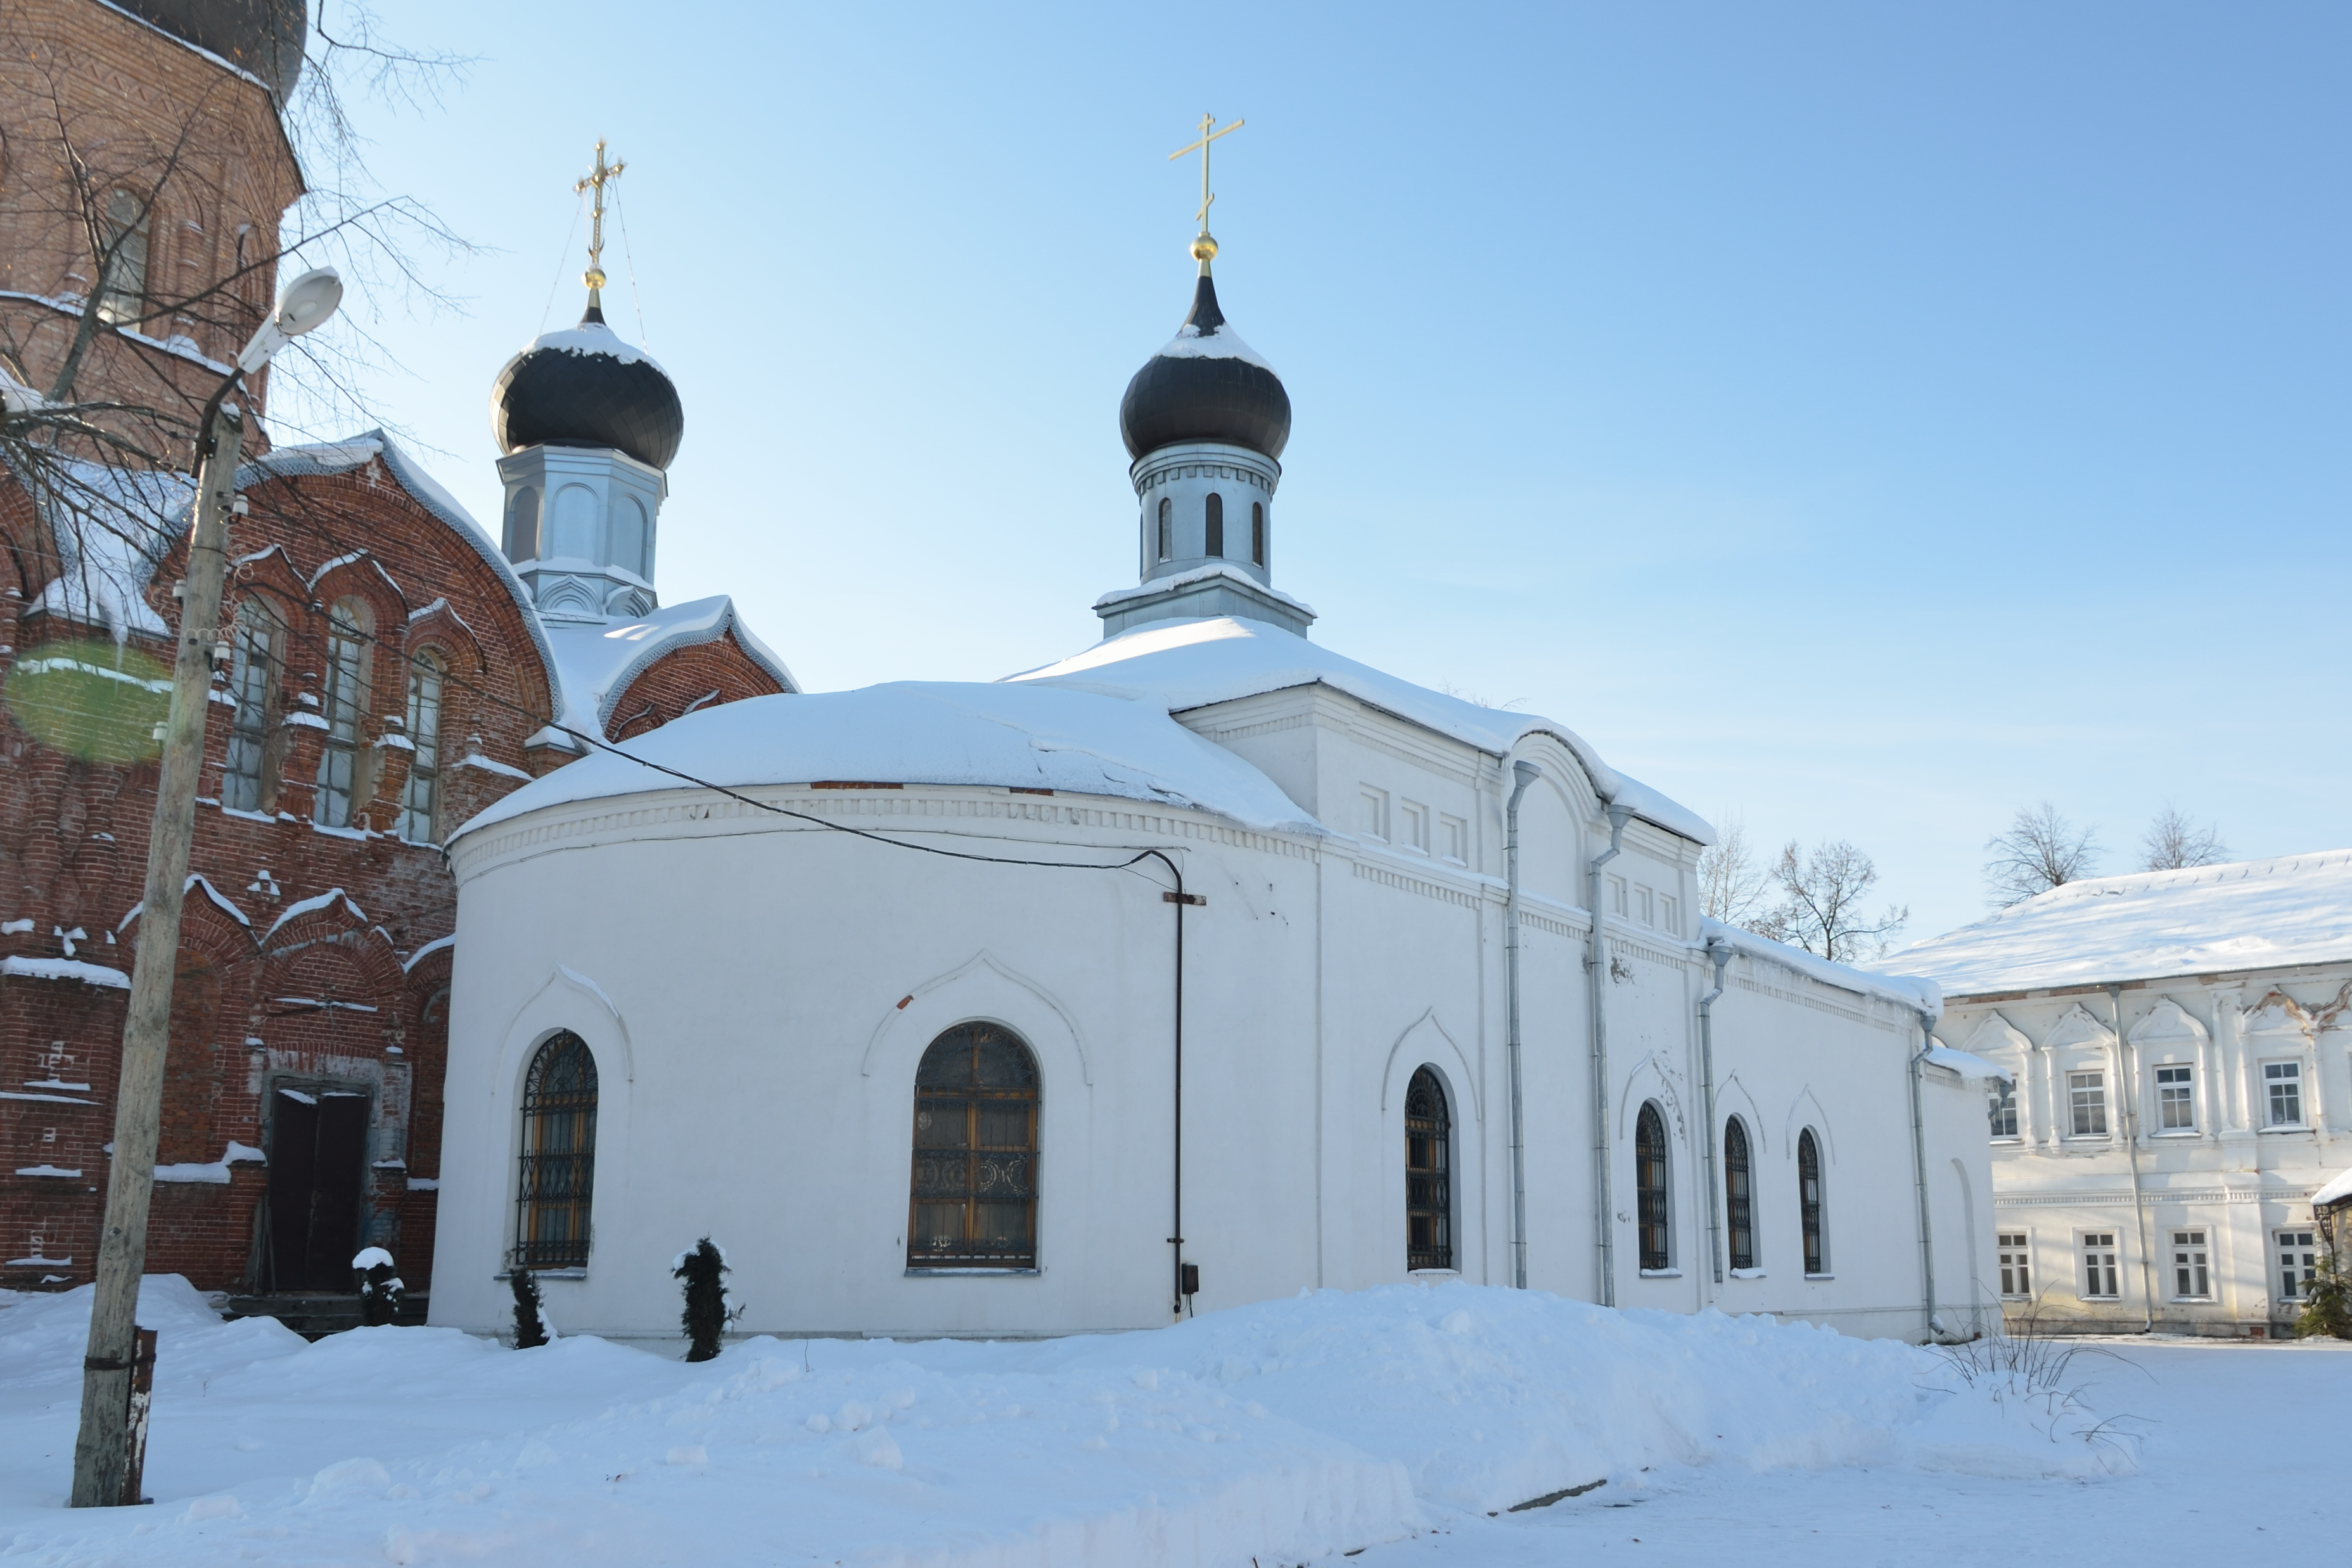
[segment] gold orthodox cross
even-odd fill
[[[1197,151],[1202,154],[1202,203],[1197,216],[1203,237],[1208,234],[1207,214],[1215,198],[1210,188],[1210,153],[1213,141],[1241,128],[1246,121],[1238,120],[1222,129],[1212,130],[1215,124],[1214,116],[1204,113],[1199,128],[1200,140],[1169,155],[1171,162]]]
[[[593,188],[590,266],[583,278],[591,290],[600,290],[607,280],[601,267],[602,232],[606,183],[624,172],[625,165],[622,161],[607,164],[605,160],[606,141],[600,137],[595,148],[595,161],[593,172],[575,183],[575,194]]]

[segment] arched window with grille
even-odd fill
[[[581,1037],[565,1030],[550,1037],[535,1053],[525,1080],[514,1267],[531,1270],[583,1268],[588,1261],[599,1078],[592,1053]]]
[[[999,1024],[969,1021],[946,1030],[927,1048],[916,1075],[908,1265],[911,1269],[1035,1269],[1040,1082],[1034,1057],[1019,1035]]]
[[[1263,503],[1252,502],[1252,563],[1262,568],[1266,563],[1266,548],[1265,513]]]
[[[373,617],[365,602],[347,597],[335,602],[330,613],[320,718],[325,724],[313,810],[313,820],[324,827],[347,828],[372,793],[370,753],[363,741],[363,719],[369,706],[369,637],[373,631]]]
[[[1444,1087],[1433,1069],[1424,1065],[1412,1075],[1405,1102],[1408,1269],[1412,1270],[1453,1270],[1455,1266],[1451,1238],[1451,1184],[1450,1113]]]
[[[1206,498],[1205,554],[1213,558],[1222,558],[1224,553],[1223,532],[1223,505],[1221,494],[1212,492]]]
[[[1736,1116],[1727,1120],[1723,1132],[1724,1167],[1729,1267],[1737,1270],[1756,1269],[1752,1158],[1749,1139],[1742,1122]]]
[[[105,198],[104,235],[108,248],[100,277],[98,314],[108,325],[136,326],[146,317],[146,290],[149,274],[152,214],[145,203],[133,192],[117,187]]]
[[[1639,1113],[1636,1125],[1635,1152],[1638,1221],[1639,1267],[1643,1270],[1665,1270],[1672,1267],[1670,1211],[1668,1187],[1668,1147],[1664,1118],[1654,1102],[1645,1102]]]
[[[233,810],[261,811],[272,809],[276,796],[278,756],[273,742],[278,727],[278,675],[283,653],[284,630],[273,607],[257,594],[244,601],[236,610],[228,693],[233,702],[221,792],[223,804]]]
[[[415,844],[438,842],[439,765],[442,693],[446,668],[439,654],[428,649],[412,655],[409,664],[406,734],[413,748],[403,797],[398,835]]]
[[[1172,554],[1172,499],[1163,497],[1157,505],[1157,559],[1163,561],[1170,559]]]
[[[1804,1270],[1809,1276],[1826,1273],[1823,1218],[1822,1182],[1818,1143],[1810,1127],[1800,1133],[1797,1149]]]

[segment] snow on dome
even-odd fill
[[[1887,961],[1938,980],[1947,995],[1968,995],[2352,960],[2352,849],[2173,871],[2084,879],[2051,890],[1987,918],[1890,956]]]
[[[672,380],[650,356],[623,341],[606,324],[593,304],[577,327],[541,335],[508,362],[495,381],[489,400],[494,435],[503,454],[536,445],[577,446],[612,449],[656,469],[666,469],[675,458],[683,436],[683,407]]]
[[[1182,728],[1157,705],[1079,691],[983,684],[907,682],[841,693],[752,698],[696,711],[627,743],[627,757],[602,750],[515,791],[466,823],[456,837],[548,807],[692,786],[632,759],[636,757],[729,789],[846,780],[897,784],[1018,788],[1118,798],[1212,812],[1250,828],[1320,835],[1322,829],[1248,762]]]
[[[1173,340],[1136,372],[1124,394],[1119,412],[1121,434],[1131,457],[1139,459],[1156,449],[1193,441],[1236,444],[1278,460],[1287,442],[1293,414],[1286,389],[1272,367],[1236,336],[1221,313],[1213,279],[1204,273],[1198,278],[1192,308]]]
[[[1626,806],[1644,821],[1700,844],[1713,843],[1713,830],[1706,821],[1672,800],[1607,766],[1587,742],[1566,727],[1544,717],[1486,707],[1429,690],[1339,655],[1281,627],[1238,616],[1158,622],[1118,634],[1061,662],[1004,677],[1005,683],[1053,685],[1129,697],[1148,697],[1173,713],[1301,685],[1324,684],[1376,707],[1497,757],[1506,757],[1523,737],[1537,732],[1551,735],[1574,754],[1603,800]]]

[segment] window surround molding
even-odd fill
[[[2140,1078],[2134,1087],[2143,1143],[2155,1139],[2199,1139],[2211,1136],[2219,1122],[2220,1104],[2215,1094],[2219,1069],[2210,1030],[2170,996],[2161,996],[2126,1033]],[[2160,1067],[2189,1067],[2193,1125],[2184,1129],[2164,1129],[2158,1071]]]

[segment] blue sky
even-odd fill
[[[497,515],[486,391],[513,350],[580,309],[572,183],[600,134],[624,157],[628,247],[608,246],[614,324],[646,339],[681,386],[688,424],[660,536],[666,601],[727,591],[813,690],[898,678],[993,678],[1092,643],[1096,594],[1132,581],[1132,509],[1115,413],[1126,380],[1182,319],[1196,171],[1165,161],[1205,110],[1248,125],[1218,145],[1219,291],[1233,323],[1283,373],[1297,412],[1276,524],[1276,582],[1319,609],[1318,641],[1415,680],[1559,717],[1629,771],[1765,841],[1847,836],[1872,852],[1921,937],[1980,915],[1982,841],[2040,798],[2101,829],[2116,870],[2168,799],[2251,857],[2352,843],[2345,686],[2347,48],[2352,14],[2326,6],[1004,7],[415,4],[384,8],[398,37],[478,57],[437,109],[364,111],[379,179],[426,201],[485,252],[436,273],[464,306],[432,317],[376,298],[404,365],[371,393],[478,517]]]

